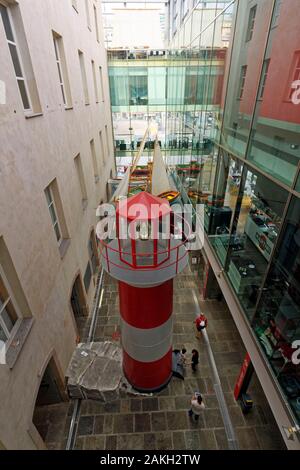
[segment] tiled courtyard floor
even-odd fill
[[[188,269],[174,281],[174,348],[186,347],[189,354],[193,348],[199,349],[200,361],[198,371],[194,374],[188,366],[184,382],[177,378],[173,378],[166,389],[150,397],[126,397],[114,402],[105,404],[94,401],[83,401],[77,434],[76,449],[105,449],[109,450],[134,449],[170,450],[175,449],[228,449],[225,431],[216,396],[212,384],[212,373],[206,353],[204,342],[195,338],[193,322],[195,315],[195,306],[192,294],[193,289],[199,294],[196,275]],[[243,415],[233,396],[233,390],[245,353],[240,337],[225,303],[216,301],[202,301],[199,295],[199,304],[208,319],[208,333],[232,421],[234,426],[240,449],[280,449],[285,448],[271,411],[258,381],[254,375],[249,391],[254,401],[254,407],[248,415]],[[44,427],[43,436],[49,449],[64,449],[72,411],[72,402],[39,408],[37,417]],[[109,340],[118,341],[119,317],[117,283],[105,275],[105,289],[102,307],[99,313],[94,341]],[[191,396],[196,389],[203,394],[205,409],[197,424],[192,422],[187,413]],[[83,338],[87,335],[89,325],[85,326]]]

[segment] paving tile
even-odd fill
[[[136,413],[134,416],[134,432],[150,432],[151,428],[150,417],[150,413]]]
[[[94,429],[94,434],[103,434],[104,428],[104,421],[105,417],[102,415],[97,415],[99,416],[95,416]]]
[[[95,400],[90,400],[86,402],[87,404],[87,412],[83,414],[92,415],[103,414],[105,411],[105,403]],[[81,414],[82,416],[82,411]]]
[[[167,429],[167,427],[166,414],[163,412],[154,412],[156,413],[151,413],[151,421],[152,431],[163,431]]]
[[[217,444],[215,436],[213,430],[207,429],[200,429],[199,432],[200,449],[207,450],[216,450],[217,448]]]
[[[224,426],[220,411],[218,410],[220,409],[205,409],[204,412],[205,420],[207,429],[208,428],[215,428],[222,427]]]
[[[258,406],[257,404],[256,409],[259,415],[260,420],[262,424],[266,425],[270,422],[269,421],[267,417],[264,409],[259,405]],[[273,419],[273,416],[272,417]]]
[[[229,352],[229,343],[225,341],[218,341],[216,342],[212,342],[211,345],[212,349],[214,353],[225,352]]]
[[[120,401],[120,412],[123,413],[127,413],[131,411],[130,408],[130,400],[128,399],[124,399]]]
[[[167,432],[161,433],[163,432],[159,432],[157,433],[156,434],[156,449],[159,450],[171,450],[173,449],[172,436],[171,432]]]
[[[237,402],[236,401],[232,392],[224,392],[224,394],[225,400],[228,406],[232,406],[236,405]]]
[[[156,448],[156,435],[153,433],[147,433],[145,434],[144,435],[144,447],[142,447],[146,450],[155,450]]]
[[[117,448],[117,436],[115,435],[107,435],[105,439],[105,450],[116,450]]]
[[[131,414],[125,414],[121,415],[120,413],[120,415],[116,415],[114,416],[113,429],[114,434],[131,433],[133,432],[133,419],[135,417]]]
[[[158,409],[158,398],[156,397],[150,397],[148,398],[143,398],[142,403],[142,410],[145,411],[157,411]]]
[[[197,379],[196,377],[191,379],[187,379],[184,381],[184,385],[185,395],[189,395],[191,396],[196,392],[194,391],[199,391],[199,384]]]
[[[105,403],[104,407],[104,411],[108,413],[120,413],[120,401],[121,400],[117,401]]]
[[[184,410],[188,410],[190,406],[191,396],[192,395],[185,395],[181,396],[175,397],[175,408],[174,406],[173,410],[178,410],[182,409]]]
[[[142,410],[142,400],[140,399],[131,399],[130,402],[130,411],[133,412],[138,412]]]
[[[113,416],[109,414],[108,413],[105,417],[103,431],[104,434],[112,434],[113,430]]]
[[[260,448],[259,442],[254,428],[248,428],[237,428],[235,429],[236,433],[236,436],[238,440],[240,450],[259,450]]]
[[[286,447],[282,438],[279,434],[277,429],[273,427],[269,426],[257,426],[254,428],[259,443],[262,450],[286,450]]]
[[[214,433],[217,444],[218,451],[219,450],[228,450],[228,442],[225,430],[224,428],[220,429],[216,429],[213,431]]]
[[[186,444],[185,439],[184,432],[178,431],[180,432],[174,432],[172,433],[173,443],[173,449],[180,450],[185,450],[186,448]]]
[[[86,438],[85,436],[84,449],[85,450],[104,450],[105,448],[105,436],[87,436]]]
[[[74,450],[83,450],[84,446],[84,437],[77,437],[76,440],[74,447]]]
[[[139,450],[143,448],[144,441],[144,437],[143,434],[122,434],[117,436],[117,450]]]
[[[159,408],[161,411],[166,410],[164,411],[177,409],[177,407],[175,407],[175,401],[177,397],[176,398],[170,397],[159,397],[158,402],[159,400]]]
[[[214,381],[210,378],[205,378],[206,393],[211,395],[212,393],[214,396],[215,392],[213,382]]]
[[[218,400],[217,400],[216,396],[210,395],[203,395],[203,402],[205,403],[205,407],[209,409],[210,408],[219,408]]]
[[[187,411],[174,411],[172,412],[168,412],[166,413],[168,429],[173,430],[187,429]]]
[[[241,408],[237,405],[235,406],[231,406],[228,408],[230,417],[233,425],[234,427],[239,426],[245,426],[246,423],[245,422]]]
[[[82,436],[89,435],[93,433],[94,423],[94,416],[84,416],[80,418],[78,426],[78,431],[77,429],[78,436]]]
[[[199,435],[197,432],[193,431],[186,431],[185,433],[186,449],[189,450],[199,450],[200,446],[200,442]]]
[[[186,381],[180,380],[182,379],[173,378],[169,385],[169,393],[172,395],[181,395],[185,394],[184,386],[184,382]]]

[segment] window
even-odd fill
[[[9,288],[8,283],[5,279],[4,273],[0,265],[0,340],[5,343],[10,337],[12,333],[14,327],[18,319],[17,311],[14,305],[14,302]]]
[[[87,293],[90,285],[92,274],[91,268],[90,266],[90,262],[88,262],[84,276],[84,285]]]
[[[99,67],[100,84],[101,95],[101,99],[104,103],[104,95],[103,80],[102,67]]]
[[[87,106],[89,103],[89,96],[88,89],[87,78],[84,60],[84,56],[82,52],[78,50],[81,73],[83,87],[85,103]]]
[[[25,111],[31,111],[31,105],[29,96],[27,83],[24,75],[23,68],[20,58],[19,49],[16,42],[15,38],[15,34],[9,13],[8,8],[0,4],[0,11],[2,18],[7,41],[10,52],[11,57],[13,64],[16,78],[22,100],[23,106]]]
[[[65,219],[62,205],[57,184],[57,180],[55,179],[46,187],[45,192],[46,199],[51,219],[52,224],[56,238],[58,244],[61,257],[63,257],[70,242]]]
[[[100,102],[99,101],[99,94],[97,81],[96,74],[95,62],[92,60],[91,62],[92,66],[92,70],[94,86],[95,94],[96,103]]]
[[[82,204],[83,210],[87,207],[87,193],[84,176],[81,159],[80,154],[79,154],[75,157],[74,161],[80,186],[81,196],[82,200]]]
[[[249,16],[247,31],[246,38],[246,42],[250,41],[252,38],[254,29],[256,14],[257,9],[257,5],[256,5],[250,9]]]
[[[56,237],[58,244],[62,239],[62,233],[60,227],[54,200],[53,193],[50,185],[45,189],[45,193],[52,222],[52,223]]]
[[[276,0],[273,16],[272,21],[272,28],[278,26],[280,14],[281,10],[282,0]]]
[[[91,234],[88,245],[89,260],[90,260],[91,269],[94,275],[96,272],[98,263],[97,248],[94,231]]]
[[[245,83],[247,71],[247,65],[243,66],[242,66],[241,70],[240,81],[238,95],[238,99],[242,99],[243,96]]]
[[[90,15],[89,4],[89,0],[85,0],[85,7],[86,11],[87,23],[88,28],[91,30],[91,22]]]
[[[93,138],[90,142],[90,146],[92,159],[93,167],[95,182],[96,183],[99,181],[98,168],[96,154],[94,139]]]
[[[293,86],[294,82],[300,80],[300,51],[297,51],[294,56],[294,57],[291,76],[291,82],[289,86],[288,99],[288,101],[292,101],[292,98],[295,92],[295,87]]]
[[[105,163],[105,156],[103,140],[102,131],[100,131],[99,134],[100,144],[101,158],[103,163]]]
[[[129,67],[129,105],[148,105],[148,75],[147,77],[148,72],[147,68],[143,67]]]
[[[33,320],[31,311],[25,296],[11,257],[3,237],[0,236],[0,337],[1,363],[4,358],[6,364],[12,369],[20,353],[33,324]],[[6,347],[1,343],[6,343]],[[1,353],[4,352],[5,358]]]
[[[262,99],[263,97],[266,84],[268,75],[269,67],[270,63],[270,59],[266,59],[264,62],[263,66],[262,75],[262,79],[261,86],[259,94],[259,99]]]
[[[63,40],[61,36],[54,32],[53,33],[53,38],[55,54],[56,61],[57,65],[59,80],[63,101],[66,108],[72,107],[72,103],[69,83],[68,77],[66,61],[63,44]]]
[[[98,20],[97,9],[95,5],[93,5],[94,14],[95,26],[96,36],[98,43],[99,41],[99,33]]]

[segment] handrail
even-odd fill
[[[175,235],[179,237],[179,239],[183,237],[185,239],[180,244],[166,250],[162,251],[153,251],[149,253],[138,254],[135,256],[154,255],[158,255],[168,253],[185,244],[192,232],[191,224],[181,216],[175,213],[174,213],[177,218],[182,222],[187,225],[188,230],[187,231],[187,236],[184,231],[181,231]],[[110,241],[106,244],[104,240],[97,237],[97,238],[103,249],[105,248],[118,253],[122,253],[122,255],[132,255],[132,251],[128,252],[121,250],[116,249],[109,246]],[[175,238],[171,236],[169,239],[157,238],[149,238],[148,241],[161,240],[174,240]],[[115,218],[115,216],[111,216],[111,218]],[[126,240],[124,239],[118,239],[121,240]],[[172,235],[171,233],[170,231],[170,235]]]
[[[136,273],[140,272],[141,269],[145,270],[154,271],[161,271],[161,270],[169,268],[174,265],[178,266],[179,262],[187,256],[187,250],[185,250],[183,255],[179,257],[177,256],[175,261],[166,265],[164,265],[160,264],[160,265],[156,267],[152,265],[153,266],[139,266],[138,269],[134,268],[126,267],[123,265],[114,263],[109,256],[104,256],[103,254],[103,250],[100,256],[104,258],[107,262],[108,270],[110,272],[109,264],[110,266],[110,264],[118,268],[118,269],[122,269],[127,271],[131,271]],[[177,255],[178,255],[180,247],[179,245],[177,248]],[[176,267],[176,271],[177,273],[177,269]]]

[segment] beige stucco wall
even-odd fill
[[[18,0],[43,114],[29,119],[25,118],[1,19],[0,24],[0,79],[6,83],[6,104],[0,106],[0,231],[13,262],[34,319],[34,324],[14,367],[0,366],[0,440],[7,449],[25,449],[36,448],[29,432],[35,399],[40,380],[39,373],[43,371],[51,355],[54,351],[59,365],[64,372],[74,348],[77,333],[69,302],[72,285],[76,273],[80,271],[83,277],[88,261],[88,241],[91,228],[96,225],[95,211],[98,203],[106,198],[106,182],[114,165],[112,137],[110,144],[111,154],[107,156],[104,125],[108,125],[108,135],[112,136],[107,69],[102,27],[100,22],[100,44],[96,39],[93,10],[93,2],[97,7],[100,21],[100,1],[90,1],[91,31],[87,26],[84,0],[77,0],[78,13],[73,9],[71,0]],[[57,181],[71,243],[66,254],[61,260],[46,201],[44,189],[55,177]],[[73,104],[73,109],[65,110],[59,85],[52,38],[52,30],[62,35],[66,57]],[[74,158],[80,152],[88,195],[88,206],[84,212],[82,208],[79,182],[75,171]],[[95,61],[97,72],[100,65],[103,69],[104,101],[96,104],[91,64],[91,60]],[[85,106],[78,56],[78,49],[84,52],[90,99],[90,105]],[[95,185],[90,147],[90,139],[95,139],[100,181]],[[100,153],[99,133],[102,129],[106,156],[104,165]],[[90,305],[94,294],[94,286],[92,281],[87,297]]]

